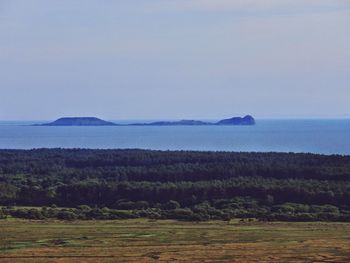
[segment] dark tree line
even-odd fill
[[[200,219],[243,217],[255,217],[268,220],[346,220],[350,217],[350,156],[283,153],[239,153],[217,152],[164,151],[129,150],[37,149],[39,150],[0,150],[0,206],[47,206],[72,207],[73,218],[90,218],[99,209],[105,209],[105,218],[116,218],[119,210],[130,210],[130,217],[143,216],[159,218]],[[0,214],[26,217],[28,211],[15,213],[18,209],[9,208],[1,210]],[[76,206],[87,205],[94,211],[85,216]]]

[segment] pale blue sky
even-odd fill
[[[180,119],[184,118],[213,119],[237,115],[250,114],[259,117],[350,117],[350,1],[346,0],[131,0],[51,0],[0,0],[0,120],[54,119],[61,116],[96,116],[107,119]]]

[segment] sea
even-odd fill
[[[81,148],[104,149],[122,149],[131,148],[159,150],[188,150],[211,151],[258,152],[301,152],[325,154],[331,154],[350,155],[350,119],[290,119],[286,120],[258,119],[255,126],[96,126],[90,127],[84,126],[78,127],[38,126],[32,126],[33,122],[18,122],[14,121],[0,122],[0,149],[23,149],[46,148]]]

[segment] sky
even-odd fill
[[[0,120],[49,120],[64,116],[94,116],[112,120],[135,119],[213,119],[250,114],[258,118],[269,118],[350,117],[350,0],[100,0],[0,0]]]

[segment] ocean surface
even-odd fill
[[[187,150],[220,151],[299,152],[307,152],[327,154],[337,154],[350,155],[350,120],[341,119],[325,120],[302,120],[257,120],[256,126],[147,126],[73,127],[62,127],[30,126],[30,122],[0,122],[0,149],[62,148],[90,148],[101,149],[124,148],[134,148],[164,150]]]

